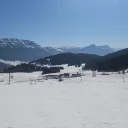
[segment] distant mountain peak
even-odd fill
[[[96,45],[94,44],[92,44],[88,46],[92,47],[96,47]]]
[[[42,46],[38,45],[32,41],[27,40],[23,40],[12,38],[1,38],[0,41],[0,47],[16,48],[32,48],[32,49],[36,48],[40,48]]]
[[[51,54],[48,53],[44,50],[43,49],[41,46],[32,41],[26,40],[17,39],[13,38],[1,38],[0,41],[0,59],[6,60],[17,61],[15,60],[24,61],[30,61],[51,55]]]
[[[75,48],[79,48],[81,47],[73,46],[62,46],[58,48],[65,49],[70,49]]]
[[[38,45],[32,41],[26,40],[22,40],[11,38],[3,38],[1,39],[0,40],[0,47],[4,47],[13,48],[30,48],[34,49],[35,48],[40,48],[40,45]]]
[[[34,41],[18,39],[14,38],[1,38],[0,41],[0,59],[7,60],[11,60],[16,61],[14,60],[25,61],[29,61],[34,60],[45,57],[52,55],[54,55],[62,53],[82,53],[93,54],[103,56],[107,54],[111,53],[118,50],[113,49],[108,46],[109,45],[97,46],[94,44],[88,45],[90,46],[82,47],[71,46],[53,47],[49,46],[45,47],[42,47],[34,42]]]

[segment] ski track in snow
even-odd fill
[[[6,85],[8,78],[8,74],[0,74],[0,76],[4,78],[5,82],[0,82],[0,128],[128,128],[128,79],[128,75],[112,74],[108,76],[98,75],[94,79],[90,73],[91,72],[86,72],[84,77],[83,75],[82,82],[80,78],[74,78],[66,79],[60,83],[56,80],[44,80],[41,82],[32,82],[32,86],[29,81],[28,82],[29,78],[37,78],[40,72],[35,73],[17,73],[13,74],[15,80],[11,80],[11,85]],[[125,81],[123,81],[123,76]]]

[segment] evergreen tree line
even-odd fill
[[[2,73],[9,73],[20,72],[31,73],[29,72],[41,71],[44,73],[42,74],[53,73],[61,72],[59,71],[65,68],[61,67],[47,67],[37,66],[33,64],[24,64],[26,63],[19,65],[8,68],[0,71]]]

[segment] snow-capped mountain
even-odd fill
[[[49,47],[43,47],[44,50],[49,53],[54,55],[57,54],[65,52],[59,48],[51,47],[47,46]]]
[[[88,46],[81,48],[83,47],[68,47],[64,46],[57,49],[60,49],[64,52],[81,53],[93,54],[103,56],[105,55],[113,52],[116,51],[114,48],[111,48],[107,45],[101,46],[97,46],[93,44]]]
[[[57,48],[61,50],[64,52],[79,53],[79,51],[83,48],[79,47],[75,47],[75,46],[70,47],[66,46],[62,46],[62,47]]]
[[[107,45],[101,46],[97,46],[93,44],[91,45],[90,45],[79,50],[81,51],[78,52],[82,53],[93,54],[103,56],[107,54],[112,53],[116,50],[112,48],[111,48]]]
[[[107,54],[111,53],[115,51],[115,49],[111,48],[108,46],[107,45],[103,46],[97,46],[93,44],[94,45],[87,46],[83,48],[81,47],[74,47],[76,46],[70,47],[65,46],[61,47],[42,47],[34,42],[33,41],[25,40],[21,40],[13,38],[3,38],[1,39],[0,40],[0,59],[14,61],[30,61],[35,60],[52,55],[56,55],[57,54],[70,52],[73,53],[81,53],[94,54],[103,56]]]
[[[73,46],[71,47],[65,46],[54,48],[56,47],[44,47],[43,49],[49,53],[53,55],[60,53],[65,53],[69,52],[74,53],[78,53],[93,54],[103,56],[107,54],[112,53],[119,50],[112,48],[107,45],[101,46],[97,46],[93,44],[85,47],[77,47]]]
[[[24,61],[30,61],[38,59],[44,57],[51,55],[51,54],[44,50],[41,46],[37,44],[32,41],[26,40],[22,40],[11,38],[3,38],[1,39],[0,40],[0,59],[6,60],[17,61],[15,60]]]
[[[32,41],[26,40],[21,40],[13,38],[3,38],[1,39],[0,40],[0,47],[3,48],[8,48],[6,47],[11,48],[25,48],[29,49],[27,48],[34,49],[38,49],[36,48],[41,49],[41,47],[42,46],[38,45]]]

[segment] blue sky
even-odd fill
[[[128,47],[128,0],[0,0],[0,37],[11,37],[15,38],[32,40],[39,44],[43,46],[65,46],[63,45],[72,46],[85,46],[90,44],[103,45],[109,45],[112,47]]]

